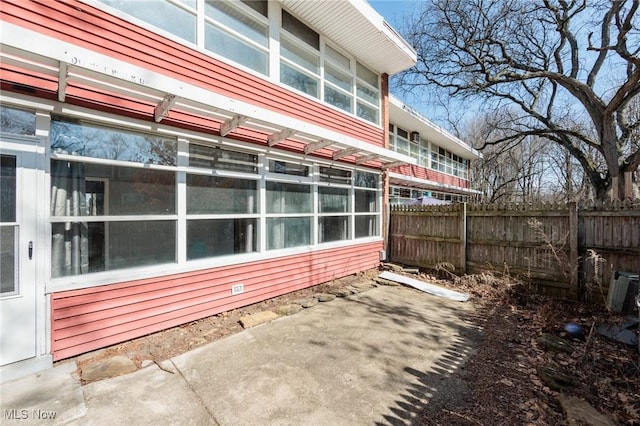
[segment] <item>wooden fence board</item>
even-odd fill
[[[389,256],[392,261],[433,269],[438,263],[446,262],[454,265],[457,271],[472,273],[488,271],[507,273],[524,281],[535,291],[556,296],[584,299],[602,298],[597,293],[605,294],[614,271],[640,272],[640,204],[613,204],[578,208],[575,203],[546,205],[508,205],[458,204],[442,206],[392,206],[390,211]]]

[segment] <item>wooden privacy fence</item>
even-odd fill
[[[535,291],[546,294],[583,300],[601,300],[600,292],[605,295],[614,271],[640,272],[640,205],[620,203],[580,208],[574,203],[525,205],[521,204],[494,205],[480,204],[459,204],[432,206],[390,206],[388,253],[391,261],[420,267],[435,268],[444,263],[453,265],[457,273],[479,273],[487,271],[505,273],[527,282]]]

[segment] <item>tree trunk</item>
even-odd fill
[[[624,177],[619,162],[620,154],[618,148],[618,139],[616,133],[616,129],[613,117],[605,116],[603,118],[601,138],[601,143],[602,153],[609,173],[607,178],[608,182],[609,195],[602,198],[598,197],[599,201],[605,201],[609,200],[614,201],[624,199]]]

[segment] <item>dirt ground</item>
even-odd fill
[[[482,332],[476,354],[471,357],[462,375],[462,379],[471,389],[467,399],[454,405],[441,407],[436,411],[427,409],[422,413],[421,425],[569,425],[559,401],[560,395],[574,396],[584,400],[618,425],[640,425],[640,358],[637,349],[605,338],[597,332],[597,327],[604,323],[622,324],[623,318],[607,311],[603,305],[591,305],[530,294],[524,286],[511,279],[504,279],[487,274],[460,278],[446,284],[455,289],[471,293],[480,311]],[[566,352],[545,349],[539,339],[544,333],[560,337],[570,346]],[[563,329],[570,322],[580,324],[585,331],[585,340],[572,339]],[[555,371],[560,380],[549,382],[544,371]]]
[[[475,321],[481,330],[475,353],[457,374],[467,390],[463,398],[452,398],[450,402],[426,405],[414,423],[426,425],[568,425],[558,398],[561,394],[579,397],[619,424],[640,425],[640,369],[637,349],[607,339],[597,333],[597,326],[604,322],[620,322],[621,318],[610,314],[604,308],[529,294],[524,287],[513,280],[488,275],[472,276],[454,280],[438,280],[433,276],[421,273],[413,276],[436,281],[441,285],[470,293],[478,309]],[[242,330],[239,320],[246,315],[276,308],[302,298],[377,277],[379,270],[372,270],[336,280],[150,335],[76,358],[80,370],[85,363],[116,355],[126,355],[140,366],[143,360],[164,360]],[[565,339],[571,349],[564,352],[544,349],[538,340],[544,332]],[[564,325],[570,322],[581,324],[586,331],[586,340],[572,339],[563,332]],[[555,371],[562,380],[549,382],[545,371]]]

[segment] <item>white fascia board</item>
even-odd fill
[[[405,182],[410,185],[412,184],[423,185],[454,191],[462,193],[473,194],[481,194],[481,191],[465,188],[459,187],[438,182],[426,179],[423,179],[394,172],[389,172],[388,175],[390,180],[393,179],[393,180]]]
[[[457,137],[453,135],[445,129],[437,125],[421,114],[404,103],[393,95],[389,95],[389,101],[390,109],[389,113],[390,117],[390,122],[399,126],[408,131],[417,131],[426,139],[466,159],[475,159],[482,158],[482,154],[478,151]]]
[[[373,7],[365,0],[279,0],[284,7],[313,28],[350,52],[364,64],[379,73],[396,74],[415,65],[417,61],[417,54],[411,45],[395,31]]]
[[[118,79],[125,84],[144,87],[222,110],[272,124],[283,129],[287,128],[297,133],[305,134],[317,139],[331,140],[336,144],[370,154],[376,154],[382,159],[388,161],[401,161],[408,164],[417,164],[416,159],[395,152],[302,120],[294,118],[254,105],[218,94],[188,83],[91,50],[3,21],[0,30],[0,39],[3,45],[69,64],[70,68],[84,69]]]
[[[404,53],[407,57],[411,59],[414,64],[417,62],[417,54],[415,50],[390,24],[385,21],[383,16],[378,13],[368,1],[364,0],[350,0],[351,4],[360,11],[367,19],[373,23],[377,30],[389,40],[393,45]]]

